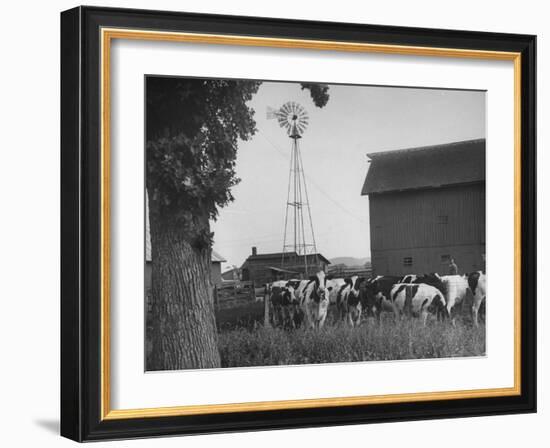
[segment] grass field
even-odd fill
[[[237,329],[244,329],[251,330],[258,327],[257,326],[264,321],[264,302],[252,302],[248,301],[235,301],[229,306],[221,307],[216,310],[216,319],[218,331],[224,332]]]
[[[405,319],[397,324],[389,314],[379,323],[374,321],[364,322],[359,328],[350,328],[342,324],[328,325],[320,330],[312,330],[300,329],[292,331],[264,327],[258,324],[244,328],[234,328],[219,332],[219,346],[223,367],[234,367],[346,362],[437,358],[450,357],[480,356],[485,354],[485,326],[481,324],[478,328],[459,322],[454,327],[448,322],[429,322],[425,328],[418,319]]]

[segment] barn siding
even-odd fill
[[[369,195],[371,236],[371,255],[374,274],[400,274],[430,272],[445,272],[447,264],[441,262],[441,255],[452,255],[461,270],[471,270],[484,269],[485,239],[485,184],[476,184]],[[413,257],[413,266],[404,266],[403,257]]]
[[[460,274],[480,270],[485,270],[485,245],[466,245],[464,246],[449,246],[372,251],[372,263],[374,275],[395,275],[418,274],[434,272],[444,275],[449,274],[449,267],[447,262],[441,262],[441,255],[452,255],[455,259]],[[403,259],[406,257],[412,257],[414,263],[410,266],[403,266]]]

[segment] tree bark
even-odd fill
[[[210,270],[210,248],[196,249],[193,245],[190,236],[182,227],[171,223],[170,214],[153,213],[150,216],[152,247],[152,318],[153,328],[151,336],[152,352],[147,370],[169,370],[211,368],[220,367]],[[201,223],[209,228],[208,217]]]

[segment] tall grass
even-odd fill
[[[326,327],[320,330],[299,329],[294,331],[258,326],[254,329],[235,329],[219,333],[219,346],[223,367],[233,367],[327,363],[364,361],[415,359],[476,356],[485,355],[485,325],[476,328],[458,321],[454,328],[449,322],[430,322],[425,328],[418,319],[403,320],[397,323],[392,319],[384,319],[379,323],[374,321],[364,322],[359,328],[350,328],[342,324]]]

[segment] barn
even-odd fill
[[[369,196],[371,260],[373,273],[377,275],[400,275],[431,272],[448,273],[450,259],[454,258],[460,273],[485,269],[485,138],[431,146],[374,153],[368,154],[370,164],[361,194]]]
[[[254,285],[258,287],[270,282],[280,279],[301,278],[309,276],[321,270],[326,272],[330,261],[320,254],[308,254],[307,256],[299,255],[295,252],[290,252],[284,253],[280,252],[259,254],[256,247],[252,247],[252,252],[241,267],[242,281],[253,281]]]

